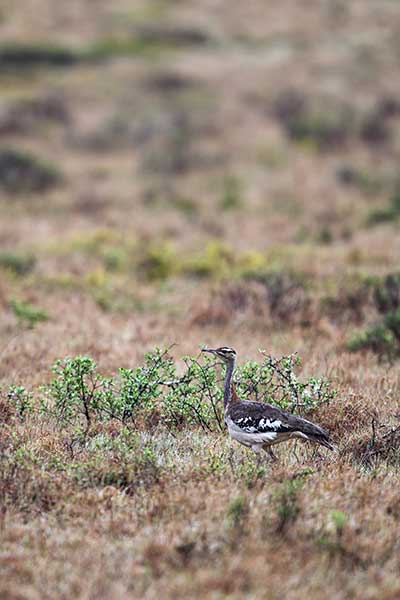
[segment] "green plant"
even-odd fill
[[[293,523],[297,518],[300,512],[300,507],[298,494],[302,487],[304,482],[302,478],[294,478],[283,483],[275,496],[275,500],[277,505],[277,518],[276,531],[279,533],[285,533],[289,525]]]
[[[32,414],[34,409],[33,400],[33,394],[27,391],[24,386],[10,386],[7,396],[9,400],[16,410],[20,419],[24,420],[27,415]]]
[[[10,194],[22,194],[47,191],[57,185],[63,180],[60,171],[53,165],[36,157],[30,153],[11,149],[4,149],[0,151],[0,187]]]
[[[84,488],[113,486],[122,490],[127,494],[133,494],[138,486],[149,486],[157,481],[161,472],[161,468],[158,463],[158,458],[152,441],[143,439],[139,434],[124,428],[113,436],[98,435],[85,442],[90,452],[86,460],[76,461],[68,465],[68,469],[79,486]]]
[[[400,463],[399,449],[400,447],[400,430],[399,417],[394,416],[390,421],[386,422],[379,421],[376,417],[373,417],[371,423],[371,434],[366,436],[355,444],[352,451],[353,458],[365,468],[369,470],[376,468],[377,464],[383,461],[388,465],[391,465],[397,468]]]
[[[176,377],[165,384],[170,391],[164,396],[164,413],[168,424],[172,427],[178,427],[185,423],[193,425],[200,425],[204,431],[223,430],[222,403],[222,394],[212,360],[207,357],[204,366],[192,357],[185,357],[186,372],[182,377]]]
[[[42,410],[53,413],[61,424],[74,423],[77,417],[83,416],[88,430],[95,415],[103,404],[103,390],[108,387],[106,381],[96,371],[96,363],[90,357],[78,356],[73,359],[58,360],[52,369],[56,377],[46,389],[47,399],[54,401],[51,406],[45,401],[42,405]]]
[[[378,173],[372,172],[370,169],[353,167],[351,164],[344,164],[336,170],[336,176],[340,183],[347,186],[354,186],[367,196],[375,197],[383,191],[384,191],[387,184],[385,178]]]
[[[356,352],[362,350],[372,350],[375,354],[385,355],[392,358],[397,354],[396,344],[396,340],[392,332],[386,327],[384,323],[380,323],[371,327],[366,330],[355,333],[348,341],[346,345],[347,349],[352,352]]]
[[[294,371],[301,365],[301,359],[295,354],[288,355],[278,358],[263,353],[264,359],[262,363],[250,362],[238,368],[237,384],[239,395],[253,395],[257,401],[264,401],[271,402],[285,409],[295,411],[300,409],[305,412],[310,412],[322,404],[329,403],[336,396],[336,391],[332,389],[329,381],[324,378],[318,378],[312,377],[305,381],[300,381]]]
[[[146,353],[144,366],[133,369],[120,368],[120,379],[118,389],[119,389],[117,402],[120,412],[120,418],[125,422],[127,419],[134,418],[137,412],[148,415],[159,410],[158,401],[163,392],[162,386],[172,378],[176,376],[175,366],[167,350],[156,349],[153,353]]]
[[[330,513],[328,522],[322,535],[318,540],[318,544],[326,551],[331,558],[338,558],[346,565],[352,569],[356,566],[365,568],[365,561],[353,550],[348,548],[343,535],[346,529],[348,521],[348,517],[347,514],[339,510],[334,510]]]
[[[126,424],[139,421],[151,426],[161,423],[173,431],[185,426],[200,427],[206,432],[220,431],[224,430],[221,380],[217,375],[213,359],[207,357],[202,364],[192,357],[184,357],[185,370],[181,375],[168,350],[157,349],[146,355],[144,364],[133,369],[120,368],[119,375],[113,378],[105,377],[98,372],[96,364],[91,358],[81,356],[56,362],[53,371],[56,376],[45,390],[45,397],[42,408],[56,417],[61,424],[77,427],[78,436],[85,436],[94,421],[116,420]],[[261,400],[272,401],[281,407],[309,412],[323,403],[330,402],[335,394],[326,380],[311,378],[305,382],[300,382],[293,371],[299,362],[295,354],[277,359],[266,355],[262,363],[248,363],[237,370],[237,385],[240,393]]]
[[[233,500],[228,507],[227,518],[228,528],[234,529],[242,531],[243,530],[244,522],[248,513],[248,506],[246,500],[243,496],[239,496]]]
[[[367,225],[374,225],[389,222],[396,222],[400,217],[400,190],[398,186],[397,187],[390,198],[388,205],[384,207],[375,209],[370,212],[367,218]]]
[[[233,250],[231,247],[218,241],[212,241],[207,243],[204,252],[188,259],[185,263],[183,269],[186,274],[201,277],[206,277],[210,276],[221,277],[232,271],[237,264],[237,259]]]
[[[242,184],[238,177],[231,175],[225,177],[223,181],[222,192],[220,201],[220,205],[223,210],[229,210],[237,208],[242,204]]]
[[[21,276],[25,275],[32,271],[36,263],[36,257],[31,254],[20,254],[9,252],[0,252],[0,267],[10,271],[15,274]]]
[[[245,272],[245,278],[256,281],[264,286],[266,299],[270,312],[274,319],[287,323],[293,320],[296,316],[300,317],[300,321],[307,320],[307,309],[310,304],[310,295],[307,291],[307,279],[302,274],[293,272],[289,270],[266,270],[264,266],[264,269],[256,269]]]
[[[373,298],[377,311],[382,315],[381,320],[375,323],[363,331],[356,332],[347,343],[347,348],[351,351],[359,351],[365,349],[369,349],[381,356],[385,356],[391,359],[396,358],[400,356],[400,273],[392,273],[375,283],[373,291]]]
[[[81,58],[79,53],[69,48],[47,44],[42,45],[10,43],[0,46],[0,64],[3,69],[9,69],[14,71],[17,69],[25,70],[35,67],[67,67],[75,65]]]
[[[353,120],[350,112],[344,109],[330,110],[324,110],[321,108],[317,110],[305,110],[287,120],[286,127],[287,133],[289,137],[298,142],[309,142],[315,145],[319,149],[327,150],[333,147],[343,145],[351,133]]]
[[[331,513],[331,518],[336,532],[338,536],[341,536],[346,525],[348,519],[346,514],[342,511],[338,510],[333,510]]]
[[[176,273],[179,265],[177,257],[174,249],[169,243],[159,243],[157,244],[151,243],[142,250],[142,255],[138,263],[139,272],[147,279],[152,281],[159,280],[163,280],[171,276]]]
[[[17,318],[21,323],[25,323],[29,328],[33,328],[37,323],[45,321],[49,319],[47,312],[42,309],[37,308],[31,304],[22,302],[15,299],[11,300],[11,307],[14,313]]]

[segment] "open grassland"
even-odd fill
[[[400,352],[400,181],[398,169],[400,154],[400,7],[392,0],[244,2],[179,0],[67,2],[13,0],[0,2],[0,597],[6,600],[160,598],[209,598],[397,600],[400,596],[400,387],[398,359]],[[183,355],[197,356],[202,344],[233,346],[241,362],[261,360],[258,348],[276,356],[297,352],[302,359],[299,378],[328,377],[338,394],[329,402],[314,407],[310,417],[331,431],[338,455],[296,442],[277,449],[279,464],[258,463],[249,451],[231,443],[226,433],[184,421],[171,428],[161,418],[159,404],[128,424],[94,417],[85,427],[61,422],[42,409],[43,388],[56,377],[50,369],[57,359],[82,355],[93,357],[105,377],[144,363],[146,352],[170,345],[179,372],[184,372]]]

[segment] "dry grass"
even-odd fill
[[[60,177],[44,190],[28,189],[23,171],[15,186],[9,171],[0,175],[0,597],[8,600],[158,598],[253,598],[394,600],[400,597],[399,499],[400,453],[398,368],[369,353],[349,354],[345,345],[354,328],[364,328],[378,318],[370,283],[399,268],[398,210],[391,199],[398,186],[399,79],[397,73],[399,7],[392,1],[359,0],[301,3],[291,0],[275,3],[131,1],[54,3],[47,0],[17,1],[2,6],[0,28],[3,43],[19,51],[31,44],[47,52],[46,60],[27,69],[2,61],[0,111],[3,156],[33,156],[33,165],[52,165]],[[154,424],[141,424],[127,439],[118,424],[93,423],[85,441],[36,412],[21,417],[7,395],[8,385],[23,385],[33,393],[36,408],[55,359],[80,354],[92,356],[106,375],[141,362],[148,349],[174,343],[175,358],[198,353],[201,343],[233,345],[242,361],[258,358],[259,347],[277,356],[295,351],[303,358],[303,375],[327,375],[339,391],[334,403],[319,408],[313,418],[331,431],[340,451],[336,456],[299,443],[278,448],[279,463],[259,465],[245,449],[232,445],[225,434],[207,434],[194,428],[172,435]],[[74,65],[53,66],[60,47],[74,56]],[[48,316],[45,322],[26,316],[26,305]],[[371,217],[384,211],[386,221],[374,224]]]

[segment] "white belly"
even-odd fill
[[[266,432],[262,433],[256,432],[245,432],[239,427],[227,416],[226,421],[228,429],[229,434],[233,439],[246,446],[251,447],[258,444],[261,445],[269,445],[275,443],[279,435],[283,435],[275,432]]]
[[[228,428],[229,435],[235,440],[248,447],[259,446],[267,446],[276,444],[296,437],[304,439],[309,439],[306,435],[299,432],[283,432],[281,433],[272,431],[268,432],[246,432],[239,427],[228,417],[226,417],[225,421]]]

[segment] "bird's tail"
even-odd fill
[[[329,442],[325,437],[319,436],[315,436],[311,438],[311,442],[312,441],[321,445],[322,445],[332,451],[337,453],[338,452],[338,448],[334,445]]]

